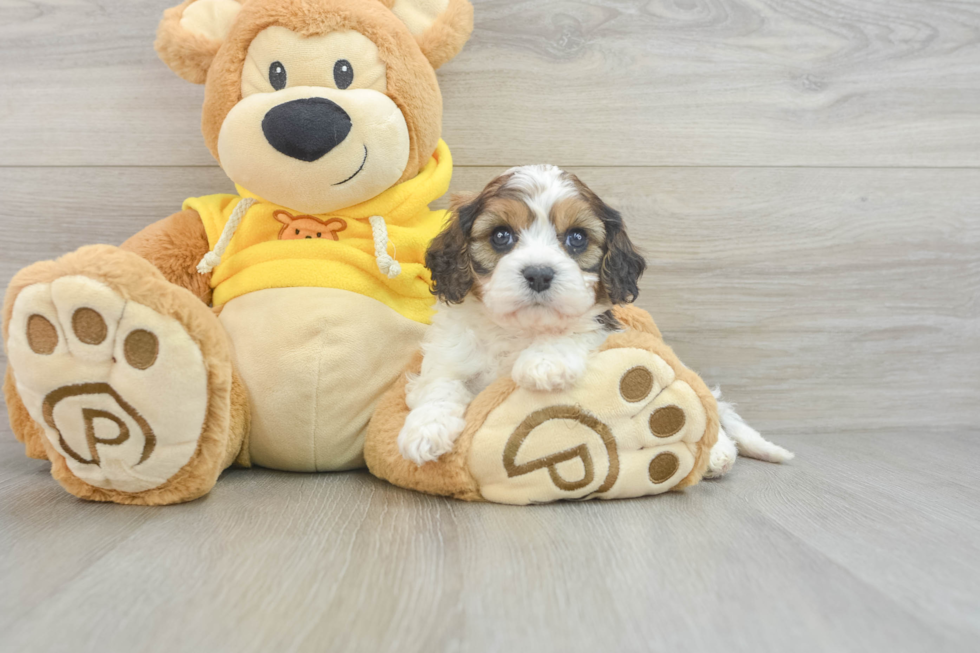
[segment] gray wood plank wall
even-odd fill
[[[743,403],[747,415],[768,431],[814,433],[845,428],[891,428],[907,424],[965,426],[977,423],[980,385],[980,219],[980,5],[968,2],[764,2],[760,0],[535,2],[476,2],[477,29],[463,53],[439,73],[445,96],[445,134],[458,164],[453,189],[477,189],[499,170],[514,164],[545,161],[572,168],[624,214],[651,263],[639,304],[652,312],[686,361]],[[0,218],[5,226],[0,282],[25,264],[92,242],[118,243],[140,227],[177,209],[183,197],[230,188],[201,141],[199,124],[202,89],[179,80],[158,61],[150,45],[159,15],[171,0],[0,4]]]

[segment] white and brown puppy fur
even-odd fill
[[[628,237],[620,214],[602,201],[575,176],[548,164],[514,168],[495,179],[477,196],[454,201],[452,217],[446,229],[433,241],[426,258],[440,305],[421,347],[424,355],[420,374],[409,380],[406,400],[411,411],[397,441],[403,457],[422,465],[451,450],[464,425],[464,413],[472,398],[496,379],[508,374],[523,388],[546,391],[561,390],[574,384],[585,371],[588,359],[610,333],[620,327],[610,311],[613,305],[635,301],[645,262]],[[722,433],[711,461],[714,475],[726,473],[735,459],[735,445]],[[752,430],[725,404],[721,404],[745,429]]]

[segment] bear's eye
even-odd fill
[[[321,238],[322,232],[317,232],[316,236],[318,237],[316,238]]]
[[[335,64],[333,73],[335,83],[338,89],[343,90],[349,87],[353,81],[354,77],[353,67],[349,61],[345,59],[340,59]]]
[[[275,90],[281,90],[286,87],[287,79],[287,74],[285,68],[281,62],[275,61],[270,65],[269,72],[269,79],[270,83]]]
[[[295,234],[298,235],[300,234],[300,229],[295,229]]]

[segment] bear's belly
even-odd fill
[[[256,291],[233,299],[224,306],[219,316],[233,343],[237,368],[249,392],[251,411],[249,446],[252,464],[286,471],[334,471],[364,466],[363,447],[366,427],[378,400],[408,364],[421,341],[426,326],[402,316],[379,301],[348,291],[325,288],[287,288]]]

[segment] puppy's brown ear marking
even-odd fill
[[[598,215],[605,225],[606,235],[606,252],[601,262],[600,277],[612,304],[626,304],[634,302],[639,293],[638,282],[645,270],[646,262],[636,249],[625,231],[621,215],[596,197],[593,205],[597,210]]]
[[[469,234],[476,213],[479,209],[474,201],[455,208],[446,227],[432,242],[426,254],[426,267],[430,269],[433,283],[432,292],[441,300],[449,304],[461,303],[473,286],[475,277],[468,249]]]

